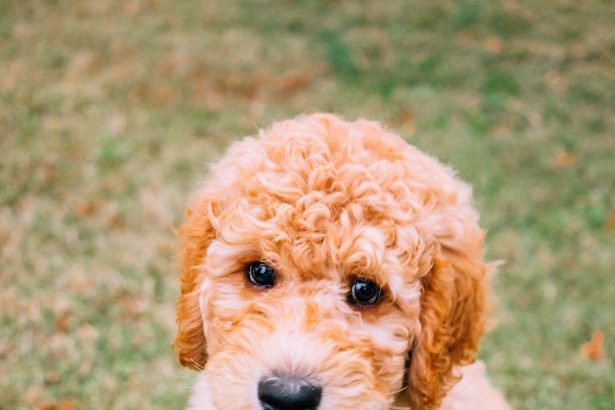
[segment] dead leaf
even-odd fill
[[[233,73],[227,74],[219,84],[217,89],[224,94],[244,98],[248,100],[254,100],[260,91],[261,85],[266,82],[266,76],[259,72],[254,72],[245,74]]]
[[[485,48],[489,51],[494,54],[498,54],[502,51],[503,45],[503,43],[501,39],[497,37],[489,37],[485,42]]]
[[[392,117],[391,121],[394,126],[398,126],[408,122],[412,120],[414,117],[414,113],[412,109],[410,108],[403,108],[403,109],[399,111]]]
[[[593,361],[597,361],[601,360],[605,357],[604,346],[604,336],[603,332],[599,331],[594,331],[592,335],[591,340],[581,345],[581,351],[584,357],[589,360]]]
[[[46,374],[44,379],[46,384],[58,384],[59,380],[59,376],[56,371],[51,371]]]
[[[96,208],[95,204],[91,201],[81,201],[75,206],[75,210],[76,214],[82,217],[92,216],[95,212]]]
[[[414,112],[411,108],[407,107],[397,112],[390,120],[392,125],[396,128],[403,132],[404,134],[409,135],[413,134],[414,130],[413,117],[414,119]]]
[[[275,81],[279,89],[287,94],[294,94],[308,87],[317,73],[311,69],[304,69],[296,71],[287,73],[279,77]]]
[[[571,166],[575,164],[576,162],[576,157],[571,153],[567,151],[563,151],[554,156],[554,157],[552,161],[553,165],[558,168],[563,168]]]
[[[65,400],[54,403],[42,404],[41,404],[36,407],[37,410],[72,410],[76,407],[75,406],[74,402],[70,400]]]
[[[59,331],[63,333],[68,333],[70,329],[70,315],[68,311],[65,311],[60,314],[55,323],[55,328]]]

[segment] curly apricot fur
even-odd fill
[[[406,401],[416,410],[428,410],[446,406],[474,388],[500,397],[484,380],[482,369],[471,366],[484,328],[487,266],[483,262],[483,233],[478,224],[478,215],[471,205],[471,189],[456,178],[451,170],[375,123],[363,120],[347,122],[331,114],[314,114],[275,124],[269,129],[234,144],[222,160],[213,166],[206,181],[194,193],[179,233],[182,241],[182,277],[177,309],[178,330],[174,343],[182,365],[203,370],[191,402],[191,408],[259,409],[254,387],[261,377],[275,370],[306,375],[323,385],[322,409],[387,409],[399,392],[407,387]],[[349,277],[366,276],[384,288],[385,298],[375,307],[358,310],[346,302]],[[268,261],[278,272],[275,286],[265,291],[249,287],[242,276],[245,265],[256,260]],[[463,373],[476,382],[459,384],[464,390],[450,392]],[[501,398],[488,401],[495,408],[506,408]],[[404,381],[407,358],[412,358]],[[473,392],[469,401],[480,399]]]

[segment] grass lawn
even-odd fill
[[[615,399],[615,5],[612,1],[480,0],[446,1],[210,1],[116,0],[84,1],[0,0],[0,409],[175,409],[184,406],[194,374],[178,366],[170,344],[174,331],[174,301],[178,291],[175,230],[188,193],[207,165],[234,139],[301,112],[335,111],[350,119],[362,116],[382,121],[422,149],[453,165],[475,188],[475,197],[488,233],[489,258],[507,261],[493,279],[499,302],[496,328],[484,340],[482,354],[494,383],[504,391],[515,409],[614,409]],[[605,333],[605,359],[591,362],[579,350],[595,330]]]

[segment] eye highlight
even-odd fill
[[[276,273],[274,269],[266,263],[262,262],[253,262],[246,266],[245,272],[246,278],[251,284],[257,287],[262,288],[269,288],[273,286],[275,282],[276,277]]]
[[[347,295],[349,303],[359,306],[371,306],[379,303],[382,298],[382,289],[373,281],[362,278],[355,278],[351,284],[351,288]]]

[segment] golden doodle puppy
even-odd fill
[[[191,409],[244,410],[375,410],[392,408],[431,409],[505,409],[509,407],[488,382],[481,363],[473,363],[485,322],[486,274],[489,268],[483,261],[483,232],[471,204],[471,188],[457,179],[451,170],[372,121],[347,122],[332,114],[313,114],[274,124],[271,128],[233,144],[193,196],[180,229],[183,272],[177,310],[178,331],[174,342],[181,364],[201,371],[189,403]]]

